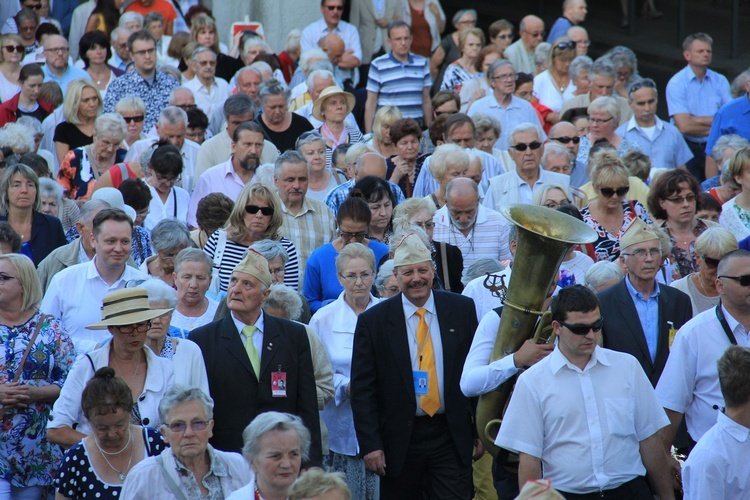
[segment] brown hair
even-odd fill
[[[108,366],[98,369],[86,385],[82,393],[81,402],[82,410],[85,417],[89,420],[94,416],[115,413],[118,409],[122,409],[130,413],[134,404],[131,391],[126,382],[122,379],[116,376],[114,369]]]
[[[414,135],[418,140],[421,139],[421,128],[414,119],[408,118],[404,118],[396,121],[390,126],[389,133],[390,138],[393,144],[396,144],[401,139],[410,135]]]
[[[658,219],[667,220],[667,212],[660,206],[659,201],[664,200],[671,196],[680,192],[680,185],[687,183],[690,190],[697,197],[700,190],[697,179],[689,173],[681,169],[673,169],[660,174],[651,185],[648,197],[648,209],[652,216]]]

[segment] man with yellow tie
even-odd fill
[[[433,290],[434,268],[430,252],[416,234],[409,234],[399,243],[394,255],[394,273],[402,293],[373,307],[359,316],[354,337],[352,364],[351,398],[356,434],[366,467],[381,476],[381,497],[391,499],[431,498],[471,499],[473,495],[472,474],[472,446],[477,444],[480,457],[482,450],[473,425],[475,402],[462,394],[459,385],[462,370],[477,324],[473,301],[458,294]]]
[[[265,314],[260,307],[268,296],[271,279],[267,259],[251,249],[233,271],[227,293],[227,305],[231,313],[224,318],[194,330],[189,337],[201,347],[206,367],[210,391],[214,401],[214,429],[211,443],[215,448],[225,451],[240,451],[243,443],[242,432],[256,415],[271,410],[299,415],[312,436],[308,465],[322,465],[322,456],[317,396],[310,348],[304,325]]]

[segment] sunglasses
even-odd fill
[[[270,207],[261,207],[254,205],[248,205],[245,207],[245,211],[250,214],[253,215],[257,214],[260,211],[262,215],[267,216],[272,216],[274,213],[274,208]]]
[[[651,88],[656,88],[656,83],[649,79],[639,81],[635,82],[631,85],[627,94],[631,94],[640,89],[644,87]]]
[[[554,47],[561,50],[574,49],[576,48],[576,43],[571,41],[569,42],[562,42],[555,45]]]
[[[724,278],[731,279],[735,281],[738,281],[741,286],[746,287],[750,287],[750,274],[746,274],[748,275],[734,276],[726,276],[728,275],[717,276],[720,278]]]
[[[126,123],[132,123],[130,122],[136,123],[140,123],[144,121],[144,115],[140,115],[136,116],[128,117],[123,117]]]
[[[562,137],[554,138],[550,138],[550,139],[563,144],[567,144],[571,142],[571,141],[575,144],[579,144],[580,142],[580,137],[577,136],[573,137],[563,136]]]
[[[4,48],[8,53],[12,53],[15,52],[20,53],[24,53],[25,51],[24,47],[23,47],[19,45],[8,45],[4,46]]]
[[[527,144],[525,143],[518,143],[513,146],[512,146],[516,151],[521,152],[525,152],[528,148],[532,150],[536,150],[540,148],[542,145],[539,141],[534,141]]]
[[[627,194],[629,190],[629,186],[626,186],[618,188],[600,187],[600,191],[603,196],[609,198],[613,197],[615,194],[619,197],[623,197]]]
[[[343,6],[326,6],[326,9],[330,11],[336,11],[343,12],[344,9]]]
[[[705,263],[708,268],[715,269],[718,267],[720,260],[718,259],[711,258],[704,255],[705,256],[701,256],[701,257]]]
[[[588,334],[592,330],[596,333],[600,331],[603,327],[604,321],[603,317],[600,317],[597,321],[592,324],[569,324],[564,322],[560,322],[560,324],[570,330],[574,334],[582,336]]]

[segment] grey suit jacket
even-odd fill
[[[362,50],[362,64],[370,64],[373,54],[378,52],[381,48],[386,52],[388,52],[386,28],[379,28],[374,20],[379,17],[376,12],[372,0],[352,0],[350,14],[350,23],[358,28]],[[401,14],[398,0],[385,0],[385,11],[382,17],[392,21]],[[377,30],[380,30],[382,35],[382,46],[375,46]]]

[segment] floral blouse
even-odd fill
[[[88,154],[87,147],[85,146],[69,151],[65,156],[61,162],[57,178],[58,183],[63,187],[65,198],[76,199],[82,199],[89,200],[92,194],[94,186],[100,175],[95,171]],[[115,158],[115,163],[119,163],[123,161],[127,151],[121,148],[116,151]]]
[[[641,219],[648,224],[652,224],[652,220],[646,209],[640,202],[633,200],[623,200],[622,204],[623,210],[623,223],[620,229],[616,235],[609,232],[595,220],[592,216],[589,206],[584,207],[581,212],[584,222],[590,226],[596,231],[598,238],[593,244],[593,251],[588,252],[590,257],[596,262],[604,260],[616,261],[620,254],[619,242],[622,235],[627,229],[632,221],[637,217]]]
[[[7,408],[0,419],[0,478],[18,488],[51,485],[62,457],[61,448],[46,441],[46,426],[53,403],[37,402],[24,409]],[[71,340],[60,321],[38,312],[23,325],[13,326],[0,325],[0,382],[5,383],[13,379],[25,351],[38,323],[42,320],[42,325],[25,363],[19,380],[19,384],[40,387],[55,385],[62,386],[75,359],[75,351]]]
[[[672,249],[668,257],[670,261],[674,263],[673,270],[673,280],[679,279],[700,270],[700,266],[698,260],[699,256],[695,249],[695,242],[691,242],[689,246],[689,251],[679,247],[668,226],[666,220],[660,227],[669,235]],[[696,238],[702,234],[709,226],[701,219],[697,219],[697,224],[693,229],[693,233]]]

